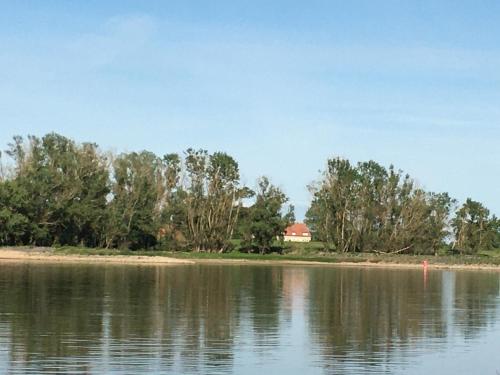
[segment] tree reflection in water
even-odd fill
[[[461,335],[467,340],[476,337],[493,324],[498,316],[497,300],[499,291],[498,274],[492,273],[430,271],[425,282],[421,270],[391,270],[321,267],[243,266],[206,265],[174,267],[12,264],[1,266],[0,289],[0,372],[36,373],[64,371],[87,373],[101,371],[128,372],[211,373],[256,372],[274,363],[286,367],[299,362],[302,371],[352,369],[354,365],[380,369],[386,364],[412,356],[420,350],[440,350],[448,336]]]

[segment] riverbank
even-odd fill
[[[57,249],[37,248],[32,249],[24,248],[0,248],[0,263],[5,262],[34,262],[57,263],[96,263],[103,264],[107,263],[128,264],[192,264],[195,262],[188,260],[162,256],[156,257],[136,255],[122,255],[118,254],[114,255],[77,254],[58,253]]]
[[[116,250],[77,248],[39,248],[17,247],[5,247],[0,249],[0,262],[34,262],[57,263],[137,264],[152,265],[221,264],[255,264],[268,265],[272,264],[291,265],[363,267],[388,268],[407,268],[411,269],[422,268],[423,261],[428,261],[428,269],[451,269],[500,271],[500,256],[429,256],[395,255],[385,254],[381,255],[367,254],[337,254],[333,253],[305,255],[289,254],[284,255],[276,254],[259,255],[235,252],[222,254],[210,253]]]

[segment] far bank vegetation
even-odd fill
[[[241,184],[239,165],[234,158],[223,152],[210,153],[205,150],[188,149],[182,154],[170,153],[160,156],[148,151],[114,154],[103,151],[94,143],[79,143],[58,134],[52,133],[42,137],[14,137],[0,159],[0,246],[78,246],[101,248],[177,250],[203,252],[226,252],[239,249],[264,253],[282,249],[283,230],[294,220],[293,208],[284,192],[266,177],[259,178],[254,190]],[[319,180],[311,184],[312,202],[305,219],[322,250],[349,253],[436,254],[443,251],[471,254],[500,247],[499,220],[480,203],[469,199],[461,206],[446,193],[427,192],[418,186],[412,178],[392,166],[386,168],[373,161],[354,164],[340,157],[327,160],[327,168]]]

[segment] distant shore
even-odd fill
[[[120,255],[100,255],[88,254],[90,255],[77,254],[73,255],[69,254],[60,254],[56,251],[32,249],[34,250],[11,248],[0,248],[0,263],[7,262],[35,262],[58,263],[107,263],[130,264],[193,264],[194,262],[187,260],[161,256],[157,257],[150,256]]]
[[[448,257],[389,255],[374,256],[365,254],[359,256],[341,255],[329,255],[325,256],[317,255],[310,256],[302,255],[264,255],[237,253],[223,254],[167,252],[140,252],[70,248],[63,249],[47,248],[28,248],[2,247],[0,251],[0,264],[29,262],[50,263],[110,264],[147,265],[193,265],[197,264],[270,265],[343,266],[341,267],[423,269],[422,260],[428,260],[428,269],[477,270],[500,271],[500,264],[492,263],[490,259],[457,256],[453,257]]]

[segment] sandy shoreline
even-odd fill
[[[423,265],[414,263],[372,262],[330,262],[291,260],[260,260],[238,259],[182,259],[164,256],[122,255],[74,255],[54,254],[50,251],[24,250],[5,248],[0,248],[0,264],[5,263],[39,262],[40,263],[69,263],[92,264],[116,264],[139,265],[187,265],[202,264],[225,265],[295,265],[306,266],[339,267],[416,269],[423,269]],[[475,270],[500,271],[500,266],[483,264],[435,264],[429,263],[428,269],[447,270]]]
[[[0,263],[5,262],[35,262],[58,263],[97,263],[134,264],[194,264],[195,262],[188,260],[159,256],[157,257],[151,256],[134,256],[114,255],[110,256],[88,255],[69,255],[53,254],[49,252],[28,251],[5,249],[0,249]]]

